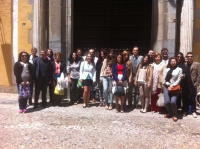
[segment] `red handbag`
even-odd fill
[[[172,89],[171,87],[170,93],[179,93],[180,91],[180,85],[178,85],[174,86]]]

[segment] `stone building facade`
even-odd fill
[[[77,48],[81,48],[85,51],[90,48],[94,48],[98,51],[102,48],[108,49],[113,48],[119,51],[125,49],[131,50],[133,46],[138,45],[141,49],[142,54],[146,53],[149,49],[153,49],[159,53],[163,47],[169,48],[169,55],[173,56],[176,52],[180,51],[185,54],[189,51],[195,52],[195,60],[200,61],[199,57],[200,51],[200,0],[0,0],[0,71],[0,85],[10,85],[15,83],[12,67],[18,58],[18,53],[23,50],[30,52],[32,47],[36,47],[38,50],[43,49],[50,48],[54,51],[61,51],[63,60],[67,60],[69,53]]]

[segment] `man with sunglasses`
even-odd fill
[[[188,96],[186,97],[190,100],[188,100],[189,109],[188,110],[189,114],[193,114],[191,115],[195,118],[197,117],[196,110],[196,101],[197,89],[199,88],[200,84],[200,63],[194,61],[194,56],[193,52],[188,52],[187,54],[187,58],[188,60],[185,65],[186,65],[186,75],[185,75],[187,82],[187,89],[184,93],[184,96]]]

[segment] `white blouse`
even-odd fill
[[[81,64],[80,69],[80,78],[81,80],[85,80],[88,76],[88,74],[93,81],[94,82],[96,82],[96,69],[94,65],[91,63],[89,65],[87,61],[83,61]]]
[[[179,84],[180,84],[181,79],[182,69],[178,67],[172,71],[172,76],[169,83],[173,85],[174,86],[178,85]],[[167,68],[166,70],[165,68],[164,75],[164,84],[166,83],[166,79],[165,81],[166,77],[166,76],[168,72],[170,69],[171,68]]]

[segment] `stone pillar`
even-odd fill
[[[186,53],[193,50],[193,35],[194,15],[194,1],[192,0],[182,0],[182,6],[181,17],[181,21],[180,38],[180,53],[181,51],[184,55],[188,54]]]
[[[12,57],[13,57],[12,61],[12,65],[13,67],[16,61],[17,63],[18,57],[18,0],[13,0],[13,4],[12,2],[13,5],[12,10],[13,8],[12,15],[12,42],[13,40],[12,45],[12,55],[13,53]],[[12,84],[16,84],[16,79],[14,75],[14,73],[12,73]]]
[[[47,9],[48,11],[48,0],[34,0],[33,3],[33,47],[37,48],[38,49],[38,53],[39,55],[39,51],[42,49],[48,48],[48,27],[46,25],[48,22],[45,21],[48,19]]]
[[[42,48],[41,47],[39,43],[40,36],[39,35],[39,12],[40,0],[34,0],[33,7],[33,47],[37,48],[38,50]]]
[[[176,0],[168,0],[170,1],[162,0],[153,0],[152,7],[152,40],[151,47],[157,52],[161,52],[161,49],[164,48],[168,48],[169,52],[169,56],[174,56],[175,52],[175,46],[176,28]]]
[[[49,49],[50,47],[53,51],[54,52],[61,52],[61,0],[49,0]]]
[[[73,47],[72,46],[73,40],[72,36],[73,32],[72,24],[73,24],[72,18],[73,6],[73,1],[71,0],[62,0],[61,4],[62,6],[62,12],[61,16],[62,20],[61,21],[62,26],[61,29],[61,45],[62,49],[61,51],[62,55],[62,59],[67,63],[69,55],[71,52]],[[70,90],[67,90],[67,97],[69,100],[70,96]]]

